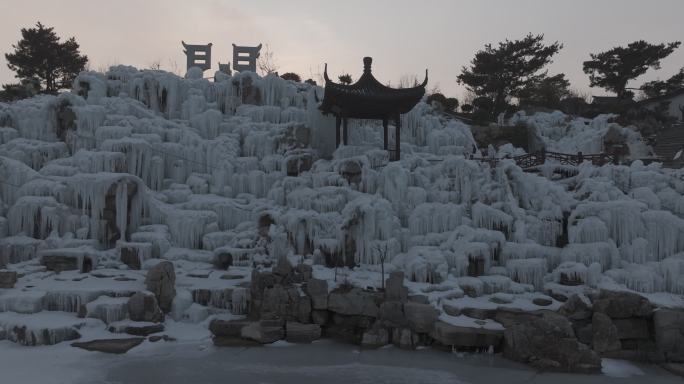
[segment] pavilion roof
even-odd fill
[[[427,70],[424,82],[417,86],[409,88],[391,88],[380,83],[371,73],[372,58],[364,57],[364,72],[357,82],[348,85],[335,83],[328,78],[326,64],[324,73],[325,85],[324,98],[319,109],[326,114],[332,114],[340,117],[370,119],[384,119],[408,112],[418,103],[425,93],[425,88],[428,79]]]

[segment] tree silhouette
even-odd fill
[[[280,76],[282,79],[293,81],[298,83],[301,82],[301,78],[298,74],[291,72],[287,72]]]
[[[353,80],[350,74],[343,74],[338,77],[339,81],[344,84],[351,84]]]
[[[79,45],[73,36],[62,43],[52,27],[46,27],[38,21],[35,28],[21,29],[22,38],[17,44],[13,45],[14,52],[5,54],[9,69],[17,73],[16,77],[24,81],[32,79],[39,79],[39,91],[55,94],[59,89],[70,88],[75,77],[84,69],[88,59],[86,55],[80,55]]]
[[[665,95],[678,90],[684,88],[684,68],[681,68],[678,73],[674,75],[665,81],[659,81],[659,80],[647,82],[640,87],[640,89],[644,94],[648,98],[656,97]]]
[[[493,103],[490,113],[495,114],[506,109],[507,105],[506,97],[517,97],[520,91],[531,82],[536,81],[546,73],[539,73],[547,64],[551,63],[551,58],[562,48],[562,44],[557,41],[547,46],[543,42],[544,36],[529,34],[520,40],[506,40],[495,47],[490,44],[485,45],[484,49],[477,52],[469,67],[463,67],[461,73],[457,78],[459,83],[466,85],[467,89],[480,97],[485,97],[491,99]]]
[[[591,87],[600,87],[615,93],[620,99],[628,99],[633,96],[633,92],[627,90],[627,83],[643,74],[650,68],[659,69],[661,60],[670,55],[680,45],[679,41],[663,44],[650,44],[646,41],[640,40],[629,44],[625,47],[616,47],[604,52],[590,55],[591,59],[583,63],[583,71],[589,75]]]

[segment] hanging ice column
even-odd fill
[[[139,179],[132,176],[123,176],[119,174],[99,173],[97,174],[79,174],[68,180],[69,185],[73,188],[75,195],[75,200],[84,213],[89,213],[90,219],[90,238],[95,238],[104,244],[113,245],[111,240],[126,239],[127,230],[133,231],[138,227],[142,214],[144,201],[142,190],[143,186]],[[108,199],[109,195],[115,199],[113,207]],[[118,237],[115,235],[118,230]]]
[[[367,264],[380,264],[380,255],[373,250],[375,241],[390,241],[400,227],[398,218],[394,214],[391,206],[387,200],[373,196],[362,196],[352,201],[343,209],[342,213],[345,223],[341,232],[354,242],[355,248],[354,259],[356,263]],[[390,255],[395,253],[398,242],[394,247],[390,245],[388,251]],[[348,243],[345,240],[343,244]]]

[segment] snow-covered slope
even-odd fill
[[[323,89],[270,76],[262,78],[248,72],[230,77],[217,72],[215,83],[192,71],[184,79],[165,72],[118,66],[105,74],[85,72],[75,80],[73,92],[0,105],[0,264],[27,272],[45,254],[82,255],[95,260],[95,268],[125,268],[120,261],[122,249],[134,251],[142,259],[170,259],[182,268],[185,263],[213,263],[222,254],[231,254],[235,265],[249,267],[287,257],[317,264],[358,266],[357,271],[373,271],[384,259],[389,269],[402,268],[415,283],[446,284],[479,289],[482,293],[540,291],[572,291],[584,286],[617,285],[644,293],[667,292],[684,295],[684,173],[637,161],[629,165],[596,167],[586,163],[578,167],[576,176],[560,179],[525,172],[508,159],[495,166],[468,159],[475,144],[468,125],[441,117],[423,102],[402,118],[402,161],[391,163],[382,148],[382,130],[378,122],[355,121],[350,124],[350,146],[334,150],[334,120],[321,115],[316,107]],[[605,115],[591,121],[555,113],[513,117],[534,127],[548,149],[566,152],[600,153],[603,135],[611,128],[626,134],[633,156],[647,155],[648,149],[637,134],[607,121]]]

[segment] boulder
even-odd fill
[[[148,292],[137,292],[131,296],[128,301],[128,308],[129,318],[134,321],[153,322],[164,322],[164,314],[158,304],[156,297],[152,294]]]
[[[329,317],[329,314],[327,310],[314,310],[311,312],[312,322],[321,326],[325,325],[328,321]]]
[[[142,259],[139,253],[140,246],[143,244],[148,246],[150,250],[153,246],[149,243],[128,243],[123,242],[119,245],[120,255],[120,261],[125,264],[131,269],[140,270],[141,268]]]
[[[285,331],[286,333],[286,341],[294,343],[310,343],[320,338],[321,336],[321,327],[316,324],[304,324],[296,322],[287,322]]]
[[[392,335],[392,341],[394,345],[402,349],[415,349],[419,342],[419,337],[416,333],[409,329],[405,328],[394,328]]]
[[[385,301],[397,301],[403,303],[407,302],[408,296],[408,288],[404,286],[404,271],[394,271],[390,273],[389,277],[386,281],[385,288]]]
[[[260,319],[282,319],[290,321],[298,321],[308,323],[311,321],[311,300],[306,296],[301,296],[299,290],[294,286],[286,287],[279,284],[264,290],[263,297],[260,308]]]
[[[560,315],[549,315],[545,313],[541,316],[519,317],[525,321],[513,322],[504,332],[505,345],[504,350],[504,355],[511,359],[532,365],[539,369],[572,372],[599,372],[601,368],[601,361],[599,356],[585,345],[581,343],[575,338],[569,321]]]
[[[375,293],[364,291],[359,288],[341,288],[330,293],[328,300],[328,309],[339,314],[346,315],[358,315],[372,317],[377,317],[379,308],[378,302],[378,298]]]
[[[442,345],[446,346],[470,348],[488,348],[492,345],[495,349],[500,345],[503,337],[503,331],[469,327],[457,326],[441,321],[437,321],[434,325],[433,329],[430,335],[436,341]]]
[[[656,345],[660,351],[664,353],[667,360],[673,362],[684,362],[684,311],[672,310],[661,308],[654,312],[653,319]]]
[[[151,324],[147,323],[138,324],[132,323],[125,327],[125,333],[136,336],[147,336],[154,333],[164,332],[164,325],[160,323]]]
[[[389,332],[384,328],[379,327],[375,327],[363,333],[362,337],[361,342],[362,347],[369,348],[379,348],[384,346],[389,343]]]
[[[6,288],[4,289],[13,288],[17,281],[17,276],[18,278],[17,272],[13,271],[0,271],[0,288]]]
[[[41,256],[41,263],[45,266],[47,270],[52,271],[58,272],[70,270],[79,270],[81,265],[79,256],[46,255]]]
[[[122,354],[140,344],[144,341],[144,337],[137,337],[135,338],[113,339],[102,339],[85,342],[77,342],[70,344],[74,347],[76,347],[90,351],[96,351],[117,354]]]
[[[540,306],[548,306],[552,304],[553,302],[552,300],[544,298],[534,298],[532,302],[533,302],[533,304]]]
[[[309,279],[306,285],[306,291],[307,295],[311,298],[312,306],[314,310],[324,310],[328,308],[328,284],[326,280],[316,279]]]
[[[224,251],[222,252],[217,252],[214,256],[213,263],[217,269],[228,270],[233,264],[233,257],[231,253]]]
[[[261,344],[266,344],[275,342],[284,338],[285,334],[283,326],[276,322],[262,321],[258,322],[253,322],[249,324],[241,329],[241,337],[245,339],[252,340]]]
[[[622,348],[618,335],[618,330],[609,317],[603,313],[595,312],[592,319],[592,342],[593,348],[596,352],[601,353],[618,350]]]
[[[494,308],[474,308],[466,307],[464,308],[460,308],[460,314],[473,318],[482,320],[487,319],[494,319],[498,311]]]
[[[298,264],[294,269],[295,274],[297,277],[296,281],[297,280],[301,282],[305,282],[309,281],[312,277],[313,273],[313,267],[307,264]]]
[[[213,319],[209,325],[209,329],[214,336],[221,337],[237,337],[241,336],[241,332],[242,328],[250,324],[250,322],[246,320],[231,320]]]
[[[429,333],[433,328],[439,316],[439,311],[430,305],[429,304],[407,303],[404,306],[404,312],[405,316],[408,321],[410,329],[419,333]]]
[[[156,296],[159,306],[165,314],[171,311],[172,303],[176,293],[175,288],[175,279],[176,279],[174,267],[172,263],[168,261],[162,261],[149,270],[146,277],[146,284],[147,290],[151,292]]]
[[[651,315],[653,311],[653,307],[647,299],[640,295],[630,292],[619,292],[602,290],[598,298],[593,304],[593,308],[595,312],[603,313],[612,318],[647,317]]]
[[[625,319],[613,319],[612,321],[618,331],[618,335],[619,339],[646,339],[650,337],[649,327],[648,322],[645,318],[627,318]]]
[[[379,306],[378,320],[379,324],[385,327],[392,328],[397,328],[408,327],[409,323],[404,313],[404,305],[398,301],[385,301]]]
[[[674,374],[679,376],[684,377],[684,364],[680,363],[667,363],[662,365],[664,369]]]
[[[287,276],[293,273],[293,267],[287,258],[282,258],[280,259],[279,259],[276,265],[272,270],[275,275],[280,277],[282,278]]]
[[[569,297],[567,301],[559,308],[559,313],[567,317],[572,320],[583,320],[588,319],[592,317],[592,311],[591,304],[588,298],[576,294]]]

